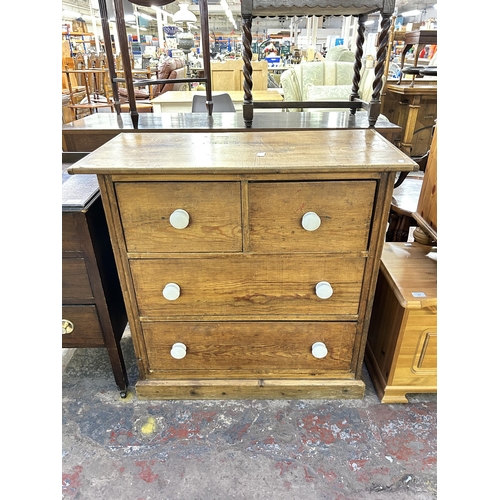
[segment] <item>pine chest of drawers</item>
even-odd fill
[[[197,133],[156,134],[148,133],[121,134],[69,168],[68,173],[97,173],[128,313],[140,376],[136,389],[138,397],[160,399],[313,398],[358,398],[365,395],[361,372],[369,320],[396,171],[415,170],[418,166],[374,130],[301,131],[295,132]]]

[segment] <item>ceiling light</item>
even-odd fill
[[[189,5],[185,3],[183,4],[179,4],[179,11],[176,12],[173,16],[173,20],[175,23],[190,22],[196,22],[197,20],[195,14],[188,9]]]
[[[402,17],[411,17],[416,16],[421,14],[421,11],[419,10],[410,10],[412,11],[408,11],[401,14]]]
[[[146,20],[153,20],[153,17],[147,14],[140,12],[139,12],[136,14]]]

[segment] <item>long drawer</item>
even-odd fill
[[[71,322],[72,329],[71,333],[62,334],[62,347],[100,347],[105,345],[101,324],[99,320],[96,307],[92,305],[66,306],[62,305],[62,315],[63,321]]]
[[[289,254],[247,255],[237,254],[229,255],[196,256],[198,257],[173,256],[167,259],[131,259],[130,263],[140,316],[149,317],[199,316],[203,318],[237,316],[243,317],[266,316],[300,316],[319,315],[323,317],[338,315],[356,315],[358,311],[365,261],[363,257],[336,256],[325,254],[316,254],[312,257]],[[322,282],[330,283],[332,294],[327,298],[318,298],[317,285]],[[164,291],[167,286],[167,297],[174,284],[179,287],[178,298],[165,298]]]
[[[225,378],[244,373],[266,375],[282,372],[292,373],[300,371],[309,371],[311,375],[326,371],[350,372],[356,327],[355,323],[315,322],[165,322],[151,322],[142,325],[148,355],[149,369],[155,371],[181,371],[192,370],[191,376],[215,377],[223,370]],[[328,350],[324,358],[316,358],[312,353],[312,346],[317,342],[322,342]],[[186,356],[179,359],[172,356],[171,349],[176,342],[186,345]]]

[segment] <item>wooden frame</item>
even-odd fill
[[[380,113],[381,102],[380,97],[382,88],[391,19],[395,6],[395,0],[245,0],[241,0],[241,9],[243,21],[243,35],[244,85],[245,97],[243,109],[244,118],[247,128],[252,126],[254,108],[349,108],[353,115],[357,109],[366,109],[369,114],[369,127],[374,126]],[[332,15],[350,15],[358,17],[358,26],[352,92],[349,101],[323,101],[319,102],[309,101],[285,101],[281,103],[261,102],[254,102],[252,96],[252,69],[251,65],[252,55],[252,37],[251,30],[253,17],[283,15],[285,12],[287,16]],[[380,12],[382,18],[377,53],[372,98],[369,103],[362,101],[359,95],[359,86],[361,74],[365,25],[369,13]]]
[[[209,42],[208,13],[207,0],[199,0],[201,31],[201,39],[203,50],[203,60],[205,71],[204,77],[199,77],[184,79],[176,79],[176,83],[199,82],[205,83],[206,87],[206,94],[207,98],[206,102],[209,115],[212,115],[213,106],[211,82]],[[118,91],[118,82],[123,80],[117,79],[116,70],[113,57],[111,37],[109,26],[107,6],[105,0],[98,0],[101,18],[105,47],[109,65],[109,69],[113,91],[113,97],[117,114],[121,113]],[[129,97],[130,114],[135,129],[138,128],[139,115],[134,93],[134,87],[154,84],[171,83],[171,81],[159,79],[153,80],[143,80],[133,81],[131,63],[129,58],[123,57],[123,69],[125,76],[125,81]],[[116,23],[118,34],[118,38],[121,54],[128,54],[129,52],[122,0],[113,0],[116,16]]]

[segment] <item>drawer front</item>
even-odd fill
[[[85,260],[82,258],[77,258],[73,259],[62,259],[62,295],[63,301],[68,299],[91,300],[94,298],[86,267]]]
[[[241,207],[241,196],[240,183],[236,182],[133,182],[115,184],[125,236],[127,251],[133,252],[242,252]],[[171,214],[178,209],[187,212],[189,219],[187,227],[180,229],[171,224]]]
[[[231,377],[230,370],[239,375],[243,372],[264,374],[310,370],[316,372],[324,370],[350,371],[356,328],[354,323],[314,322],[171,322],[143,323],[143,329],[150,370],[200,370],[205,377],[210,377],[212,370],[215,377],[218,371],[224,371],[224,377]],[[176,342],[186,345],[186,356],[181,359],[174,358],[171,354],[172,347]],[[315,358],[312,353],[312,345],[320,341],[326,346],[327,354],[322,358]]]
[[[249,214],[250,250],[257,252],[331,252],[362,251],[367,249],[376,185],[376,181],[327,181],[322,182],[255,183],[249,184]],[[312,230],[305,230],[302,225],[303,216],[311,211],[319,217],[320,223],[319,228]]]
[[[287,315],[291,316],[318,315],[356,315],[358,311],[365,259],[361,257],[350,257],[319,254],[306,258],[294,255],[235,255],[228,256],[221,255],[197,258],[139,259],[130,261],[140,316],[153,317],[172,317],[191,315],[208,317],[233,316],[247,317],[256,315],[273,316]],[[316,284],[324,281],[329,282],[334,292],[329,298],[319,298],[316,294]],[[171,283],[178,285],[181,295],[174,300],[168,300],[163,295],[164,288]]]
[[[90,305],[88,306],[62,306],[62,319],[71,322],[74,331],[62,335],[62,347],[99,347],[105,345],[101,326],[95,306]]]
[[[76,217],[84,217],[84,215],[80,213],[66,213],[62,213],[62,252],[81,252],[80,238],[76,226],[75,221]]]

